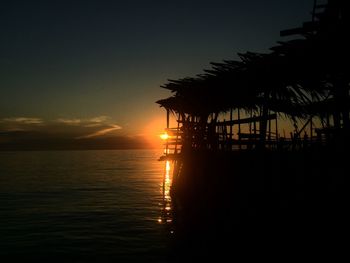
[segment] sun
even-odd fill
[[[160,137],[162,140],[168,140],[169,138],[169,137],[168,133],[164,132],[166,133],[161,134]]]

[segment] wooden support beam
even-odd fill
[[[267,116],[257,116],[241,119],[240,118],[240,113],[238,109],[238,113],[239,119],[230,121],[226,121],[218,122],[217,121],[216,126],[226,126],[238,124],[240,128],[240,124],[245,124],[249,123],[258,122],[262,120],[270,120],[278,118],[276,114],[271,114]]]
[[[313,123],[312,118],[311,116],[310,127],[310,140],[312,143],[313,131]]]

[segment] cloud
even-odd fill
[[[21,138],[26,134],[31,136],[33,132],[42,136],[53,138],[69,140],[84,139],[89,139],[93,140],[97,137],[100,141],[102,136],[104,140],[110,137],[121,136],[122,133],[114,134],[114,132],[123,128],[119,125],[112,123],[111,124],[108,116],[96,116],[98,117],[84,118],[64,118],[64,117],[53,120],[44,120],[40,118],[28,117],[9,117],[0,119],[0,132],[11,132],[11,140],[14,141]]]
[[[97,123],[99,123],[107,121],[109,118],[108,116],[102,115],[103,116],[94,117],[88,120],[88,122]]]
[[[53,150],[91,150],[114,149],[143,149],[153,147],[142,137],[134,137],[122,135],[94,137],[93,138],[78,140],[70,134],[53,133],[54,134],[39,130],[40,131],[4,132],[0,132],[0,150]],[[75,128],[76,126],[67,126]]]
[[[74,125],[74,126],[78,125],[82,125],[85,127],[97,127],[107,123],[105,122],[110,118],[107,116],[103,115],[101,116],[94,117],[87,119],[81,119],[75,118],[71,119],[67,118],[60,118],[55,121],[55,122],[67,125]]]
[[[38,125],[39,124],[43,124],[44,122],[41,118],[23,117],[12,117],[10,118],[6,118],[2,119],[2,122],[6,122],[20,124],[27,124],[31,125],[34,124]]]
[[[110,117],[106,116],[89,117],[85,118],[79,118],[60,116],[62,118],[48,119],[33,117],[13,117],[9,116],[0,118],[0,150],[80,150],[91,149],[95,150],[102,149],[137,149],[154,147],[143,137],[127,136],[126,132],[123,132],[124,126],[117,125]]]
[[[79,119],[71,119],[59,118],[61,119],[57,119],[56,122],[68,125],[78,125],[82,123],[83,122]]]
[[[103,129],[87,135],[83,136],[77,137],[77,139],[86,139],[100,136],[104,135],[113,131],[122,129],[122,127],[118,125],[111,125],[110,127]]]

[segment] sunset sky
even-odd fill
[[[169,79],[195,75],[210,67],[209,62],[237,58],[236,52],[254,51],[265,52],[279,40],[279,30],[301,26],[302,22],[311,19],[313,0],[280,0],[178,1],[87,1],[15,1],[2,2],[0,10],[1,39],[0,44],[0,149],[11,145],[41,148],[50,145],[60,146],[77,144],[76,149],[97,145],[102,148],[113,145],[118,148],[134,147],[145,137],[149,138],[158,135],[165,124],[164,113],[154,102],[170,94],[159,87]]]

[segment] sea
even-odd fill
[[[169,163],[157,161],[162,154],[161,150],[92,150],[90,151],[24,151],[0,152],[0,254],[1,262],[11,262],[18,259],[26,262],[168,262],[171,246],[171,236],[172,232],[169,228],[170,217],[165,218],[163,214],[171,208],[165,203],[169,201],[169,178],[165,178],[165,173],[169,177]]]

